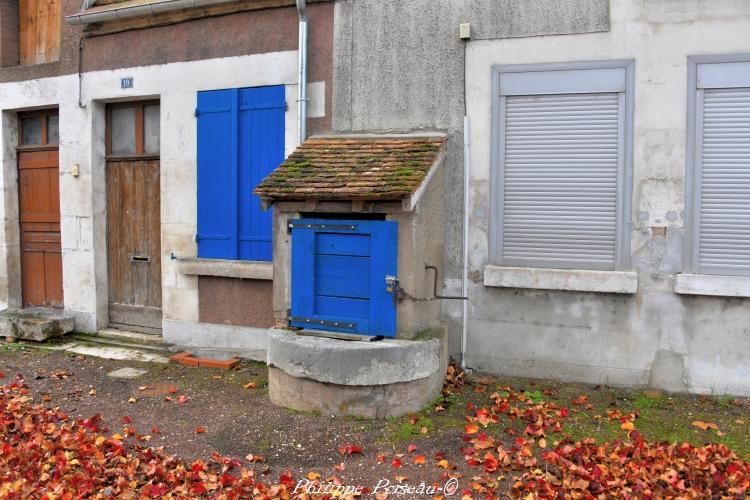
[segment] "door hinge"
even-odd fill
[[[313,318],[295,317],[290,317],[288,322],[292,323],[305,324],[313,326],[324,326],[340,328],[347,329],[355,329],[357,324],[352,322],[333,321],[327,320],[322,320]]]
[[[320,230],[343,231],[353,231],[357,229],[357,224],[317,224],[293,222],[289,222],[287,228],[288,235],[294,229],[309,229]]]

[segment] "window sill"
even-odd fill
[[[605,293],[636,294],[638,287],[638,273],[630,271],[610,271],[576,270],[514,267],[505,267],[493,265],[486,265],[484,275],[484,285],[490,287],[556,290]]]
[[[750,297],[750,277],[689,274],[676,274],[674,281],[674,292],[678,294],[691,295],[701,295],[731,297]]]
[[[181,274],[203,276],[211,276],[250,279],[265,280],[273,280],[273,266],[272,262],[259,261],[240,261],[217,259],[195,258],[180,258],[177,262],[177,269]]]

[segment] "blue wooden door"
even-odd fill
[[[198,170],[198,255],[207,258],[270,261],[272,257],[272,230],[271,211],[261,211],[260,199],[252,192],[256,185],[284,160],[285,116],[285,86],[264,87],[203,91],[198,93],[198,106],[196,111],[198,136],[197,160]]]
[[[290,325],[302,328],[368,335],[394,337],[396,333],[396,311],[394,294],[387,290],[387,277],[397,277],[397,223],[389,221],[356,221],[344,220],[300,219],[292,221],[292,301]]]

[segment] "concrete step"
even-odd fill
[[[85,343],[91,345],[99,345],[111,347],[137,350],[157,353],[166,355],[170,355],[170,346],[160,342],[152,342],[148,343],[128,341],[123,339],[114,338],[98,335],[76,334],[71,336],[71,340],[81,343]]]
[[[52,309],[35,308],[31,309],[10,309],[0,312],[0,336],[21,340],[27,340],[41,342],[54,338],[60,337],[74,330],[74,317],[65,315],[62,310]]]
[[[113,328],[106,328],[98,331],[96,336],[101,338],[137,344],[151,345],[164,346],[163,340],[161,335],[143,333]]]
[[[115,340],[99,338],[95,335],[76,334],[66,338],[67,342],[61,343],[52,342],[44,344],[30,345],[37,348],[108,359],[131,361],[161,363],[169,363],[168,357],[171,353],[167,350],[166,346],[158,346],[120,342]]]
[[[166,364],[170,362],[168,358],[155,351],[132,348],[112,345],[80,342],[70,346],[62,350],[65,352],[107,359],[146,362]]]

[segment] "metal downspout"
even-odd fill
[[[308,99],[307,92],[307,68],[308,46],[308,17],[306,5],[306,0],[296,0],[297,7],[299,18],[299,43],[298,48],[299,56],[298,89],[298,143],[300,144],[304,142],[307,136],[306,126],[307,122],[307,103]]]
[[[470,122],[469,117],[465,114],[464,119],[464,189],[463,198],[464,202],[463,211],[463,232],[462,245],[463,249],[462,276],[462,295],[467,298],[462,302],[462,324],[461,347],[461,356],[460,365],[462,370],[467,370],[467,366],[465,357],[467,349],[469,292],[468,287],[469,283],[468,279],[469,263],[468,248],[469,250],[469,198],[470,136]]]

